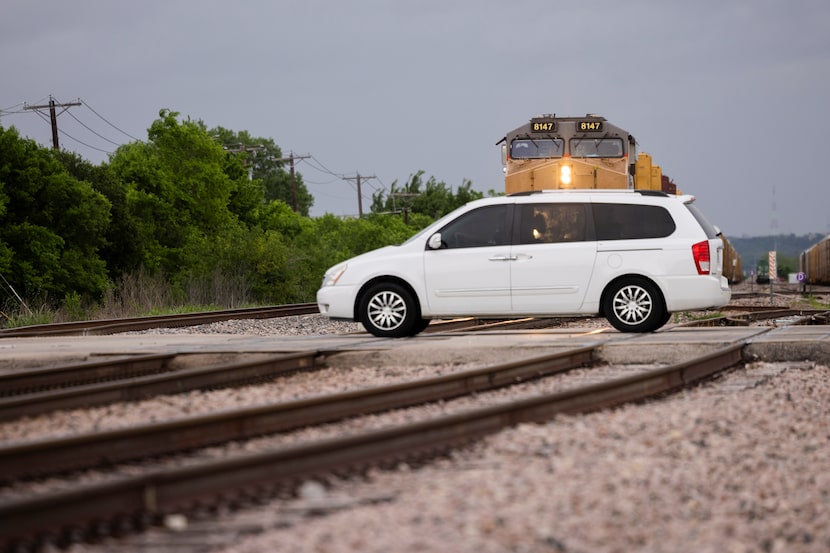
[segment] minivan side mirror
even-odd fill
[[[436,250],[441,249],[442,245],[442,240],[441,233],[437,232],[430,237],[427,244],[428,248],[432,250]]]

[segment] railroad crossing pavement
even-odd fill
[[[329,364],[424,364],[447,363],[456,364],[478,362],[497,363],[579,347],[601,345],[599,356],[605,361],[613,363],[673,363],[741,341],[746,341],[745,358],[767,361],[809,361],[830,366],[830,326],[818,326],[744,327],[715,327],[711,328],[667,327],[659,332],[647,334],[624,334],[608,328],[596,329],[585,328],[429,333],[406,339],[383,339],[364,334],[351,334],[308,336],[262,336],[227,334],[125,334],[102,336],[15,338],[0,338],[0,370],[75,362],[100,356],[149,353],[209,354],[274,353],[304,351],[322,351]]]

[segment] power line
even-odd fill
[[[312,155],[308,156],[320,167],[314,167],[310,162],[306,162],[311,166],[320,171],[326,173],[339,179],[343,179],[343,174],[339,174],[334,172],[330,170],[317,159]]]
[[[2,117],[5,115],[11,115],[16,114],[23,113],[23,109],[18,109],[25,104],[19,103],[14,105],[7,108],[0,109],[0,125],[2,125]]]
[[[72,140],[73,141],[93,150],[108,154],[113,153],[110,151],[101,149],[91,145],[81,140],[70,134],[64,130],[59,128],[58,131],[60,134]],[[35,114],[48,123],[50,121],[49,117],[42,113],[36,110]]]
[[[37,111],[41,109],[49,109],[49,113],[52,131],[52,135],[53,149],[59,150],[59,146],[57,120],[57,116],[68,110],[70,107],[82,105],[81,104],[79,99],[74,102],[64,103],[57,103],[54,98],[50,95],[48,104],[34,105],[24,104],[24,110],[35,110]],[[60,108],[65,108],[59,113],[56,112],[56,108]]]
[[[105,150],[91,145],[84,142],[76,138],[65,131],[59,128],[59,133],[64,136],[88,148],[104,153],[109,154],[114,153],[111,151]]]
[[[137,141],[142,142],[142,140],[132,136],[121,129],[112,123],[102,116],[96,111],[85,101],[81,101],[83,105],[91,111],[97,116],[113,128],[128,137],[132,139]]]
[[[71,117],[85,128],[100,138],[116,146],[120,146],[121,144],[113,141],[105,137],[94,130],[88,126],[70,112],[69,115]]]

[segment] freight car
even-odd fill
[[[506,134],[497,144],[501,146],[501,156],[505,174],[505,190],[507,194],[546,189],[624,189],[657,190],[670,194],[682,193],[667,175],[663,175],[661,166],[653,164],[650,154],[637,152],[637,143],[633,135],[599,115],[589,114],[583,117],[561,117],[551,114],[536,117]],[[740,256],[726,237],[722,236],[724,247],[724,274],[731,283],[739,283],[743,277]]]
[[[800,254],[799,261],[799,270],[805,274],[805,283],[809,284],[824,285],[830,285],[830,235],[829,235]]]
[[[740,283],[743,279],[743,273],[741,259],[737,251],[732,244],[728,240],[726,236],[720,235],[724,245],[723,275],[726,276],[730,284],[735,284]]]

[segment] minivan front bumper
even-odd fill
[[[355,310],[355,286],[335,285],[320,288],[317,293],[317,304],[321,315],[334,319],[347,320],[353,321]]]

